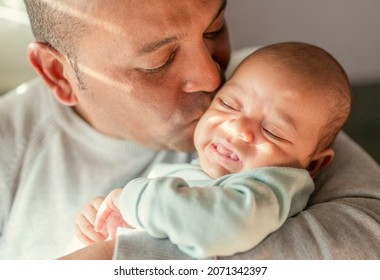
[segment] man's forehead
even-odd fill
[[[102,29],[106,29],[106,31],[118,34],[123,34],[126,30],[126,26],[136,23],[141,19],[146,26],[151,26],[164,23],[174,25],[179,22],[186,22],[186,17],[190,15],[196,18],[201,17],[201,13],[206,7],[215,6],[219,11],[215,11],[215,17],[225,6],[226,0],[183,0],[179,1],[175,0],[157,0],[153,1],[145,0],[109,0],[105,1],[101,0],[38,0],[42,3],[45,3],[58,12],[81,20],[89,26]],[[135,28],[142,28],[138,26],[132,26]]]
[[[76,1],[72,0],[59,0],[57,1],[62,2],[73,7],[79,8],[81,11],[101,16],[110,12],[113,13],[127,14],[131,12],[136,13],[137,11],[143,13],[149,11],[153,11],[158,18],[161,15],[160,10],[169,10],[175,12],[179,12],[176,10],[186,11],[189,6],[197,7],[198,11],[208,6],[212,6],[219,3],[219,5],[225,7],[227,0],[180,0],[182,1],[174,0],[121,0],[80,0]],[[53,2],[58,0],[42,0]]]

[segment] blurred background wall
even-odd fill
[[[352,113],[344,130],[380,163],[380,14],[380,0],[291,0],[229,0],[226,16],[229,24],[230,34],[233,48],[238,49],[250,46],[259,46],[281,41],[303,41],[321,46],[335,56],[345,68],[348,74],[352,85],[354,96],[354,101]],[[0,0],[0,94],[31,78],[37,76],[29,65],[26,58],[26,46],[33,38],[24,9],[23,0]]]
[[[228,0],[227,17],[230,27],[232,41],[234,47],[239,48],[251,45],[263,45],[281,41],[302,41],[318,45],[330,52],[343,64],[353,83],[380,83],[380,0],[286,0],[282,1],[274,0]]]
[[[29,22],[28,18],[24,10],[24,5],[22,0],[0,0],[0,94],[31,78],[36,76],[36,75],[28,63],[26,57],[26,48],[29,42],[33,41],[33,36],[28,24]]]

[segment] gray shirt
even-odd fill
[[[157,152],[131,142],[114,139],[101,134],[84,122],[71,108],[59,104],[54,98],[52,93],[38,80],[34,80],[1,97],[0,102],[0,245],[0,259],[50,259],[57,258],[82,247],[74,233],[74,222],[76,214],[82,209],[87,202],[98,196],[105,196],[114,188],[123,186],[133,178],[145,175],[156,162],[189,162],[190,154],[182,153]]]

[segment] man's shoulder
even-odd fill
[[[0,130],[4,130],[4,134],[12,134],[19,130],[26,131],[32,129],[34,123],[38,123],[38,119],[42,118],[45,115],[49,114],[51,110],[48,105],[49,101],[48,98],[50,97],[47,89],[39,79],[35,79],[21,85],[13,90],[5,94],[0,99],[0,115],[1,121],[0,126]]]
[[[13,118],[17,113],[17,119],[19,119],[21,115],[29,115],[37,112],[41,112],[41,107],[47,102],[48,94],[48,89],[44,85],[42,81],[38,79],[33,79],[4,94],[0,99],[0,112],[2,119],[7,118]]]
[[[49,93],[40,80],[32,80],[3,95],[0,99],[0,125],[1,147],[2,154],[5,158],[7,153],[14,153],[15,147],[26,146],[37,127],[42,124],[44,120],[48,120],[51,115],[51,108],[49,108]]]
[[[371,198],[380,199],[380,171],[379,164],[364,150],[346,134],[344,132],[340,132],[334,142],[332,147],[335,153],[334,161],[321,171],[316,180],[316,189],[311,198],[310,204],[317,204],[326,201],[330,201],[345,198]]]
[[[8,167],[0,171],[7,173],[1,177],[6,177],[11,173],[10,169],[18,168],[16,163],[25,156],[25,151],[30,148],[30,143],[34,140],[38,142],[38,128],[44,124],[44,119],[49,119],[49,111],[46,98],[49,94],[41,83],[35,80],[32,80],[3,95],[0,99],[0,155],[0,166]]]

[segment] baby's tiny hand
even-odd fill
[[[119,207],[119,201],[122,189],[115,189],[105,198],[99,208],[98,212],[96,216],[95,224],[95,231],[100,232],[106,230],[110,239],[115,239],[116,233],[118,227],[130,227],[124,220],[120,212]]]
[[[79,240],[86,245],[90,245],[100,241],[104,240],[109,236],[106,230],[99,231],[95,231],[95,223],[96,215],[101,204],[104,200],[104,197],[97,197],[88,203],[80,212],[77,216],[75,220],[75,232]]]

